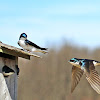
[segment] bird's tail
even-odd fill
[[[45,54],[49,52],[47,51],[40,51]]]
[[[41,52],[45,54],[46,53],[48,53],[48,48],[41,48]]]
[[[41,48],[41,50],[48,50],[48,48]]]
[[[41,51],[39,52],[45,53],[43,54],[48,53],[47,49],[48,51],[48,48],[41,48]]]

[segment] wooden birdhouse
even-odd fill
[[[17,84],[19,71],[18,62],[18,57],[22,57],[26,59],[30,59],[30,56],[39,57],[41,57],[24,51],[18,48],[8,45],[4,44],[5,43],[0,42],[0,100],[17,100]]]

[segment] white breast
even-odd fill
[[[32,51],[36,51],[36,48],[32,47],[34,46],[26,45],[24,41],[26,40],[19,40],[18,42],[21,47],[26,50]]]
[[[27,46],[26,45],[25,43],[24,40],[19,40],[18,42],[21,47]]]

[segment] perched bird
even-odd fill
[[[86,78],[89,83],[94,90],[99,94],[100,94],[100,77],[98,73],[95,69],[95,66],[100,66],[100,62],[98,61],[88,59],[84,59],[72,58],[72,60],[71,58],[69,62],[73,65],[72,68],[72,80],[71,89],[71,93],[72,93],[79,82],[81,77],[82,77],[83,73],[86,75]]]
[[[3,65],[2,72],[5,78],[6,77],[7,77],[15,73],[15,71],[9,67],[5,65],[4,67]]]
[[[24,33],[22,33],[19,38],[18,45],[20,46],[25,50],[26,50],[30,52],[41,52],[45,54],[45,53],[49,53],[47,51],[47,48],[43,48],[28,40],[27,39],[27,35]]]

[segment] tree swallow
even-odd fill
[[[95,66],[100,66],[100,62],[98,61],[88,59],[84,59],[72,58],[72,60],[71,58],[69,62],[73,65],[72,68],[72,80],[71,89],[71,93],[72,93],[79,82],[81,77],[82,77],[83,73],[86,75],[86,78],[89,83],[94,90],[99,94],[100,94],[100,77],[98,73],[95,69]]]
[[[5,78],[6,77],[7,77],[15,73],[15,71],[9,67],[5,65],[4,67],[3,65],[2,72]]]
[[[25,50],[26,50],[30,52],[41,52],[45,54],[45,53],[49,53],[47,51],[47,48],[43,48],[28,40],[27,39],[27,35],[24,33],[22,33],[19,38],[18,45],[20,46]]]

